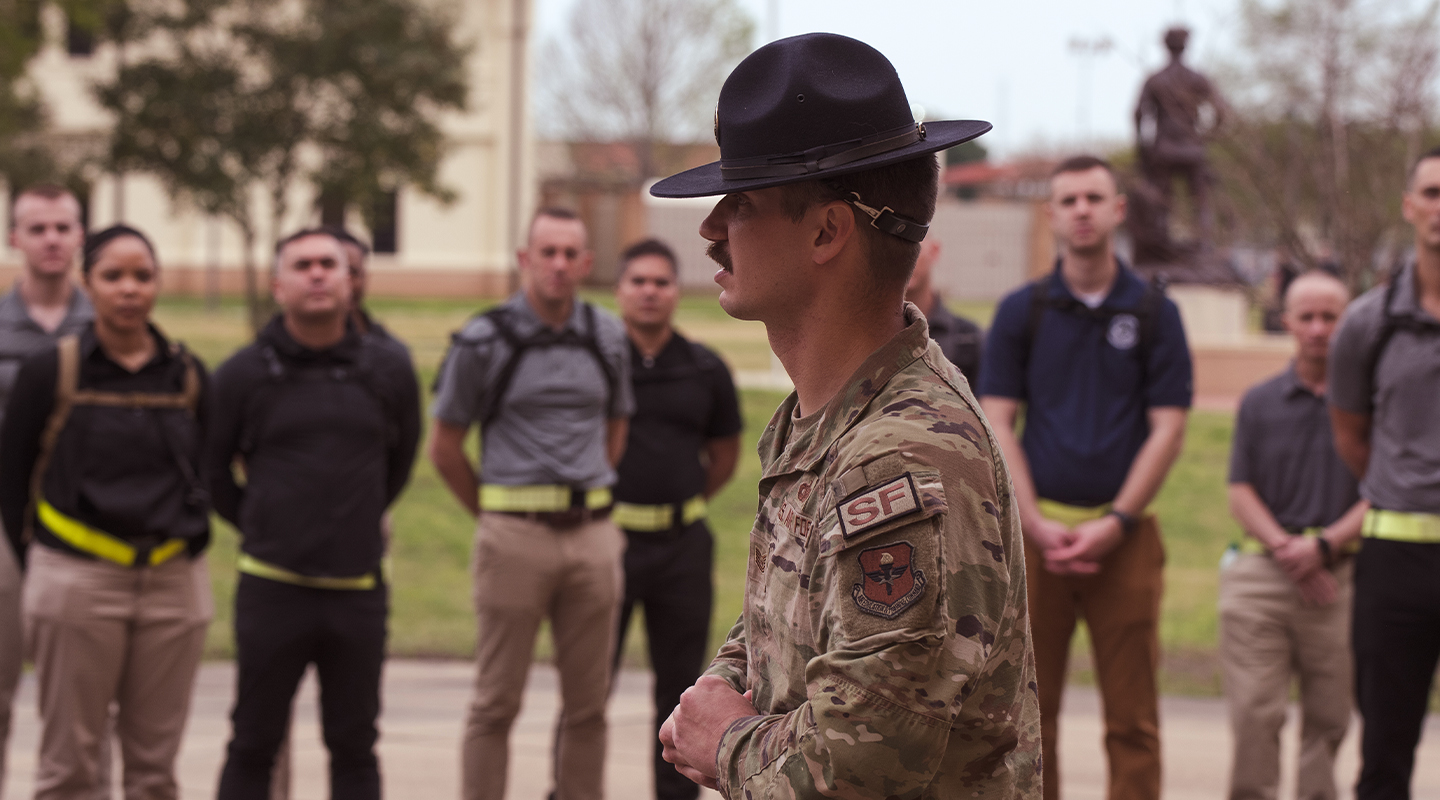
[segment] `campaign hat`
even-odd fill
[[[656,197],[698,197],[740,192],[850,174],[919,157],[969,141],[991,130],[991,124],[980,120],[915,121],[900,78],[890,61],[875,48],[852,38],[830,33],[811,33],[775,41],[754,51],[737,65],[723,85],[715,115],[715,135],[721,151],[720,160],[661,179],[650,190]]]

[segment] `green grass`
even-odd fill
[[[1233,421],[1226,413],[1196,412],[1191,418],[1185,451],[1157,502],[1168,552],[1161,638],[1167,656],[1163,684],[1170,691],[1212,694],[1220,690],[1215,659],[1217,560],[1235,531],[1225,505],[1224,474]],[[469,658],[475,638],[468,567],[474,525],[443,486],[427,459],[420,457],[410,485],[393,510],[391,653],[402,656]],[[759,475],[755,441],[784,394],[747,389],[741,393],[746,426],[736,477],[713,501],[711,523],[716,535],[716,598],[711,638],[717,646],[739,614]],[[376,316],[411,346],[426,394],[451,332],[487,303],[450,300],[379,299],[370,305]],[[232,299],[211,310],[197,300],[178,298],[163,301],[155,316],[169,334],[184,341],[212,367],[248,341],[242,304]],[[771,360],[761,325],[729,319],[710,296],[684,299],[677,319],[679,328],[718,349],[736,369],[768,369]],[[233,654],[231,624],[237,536],[231,527],[219,522],[210,556],[217,612],[209,633],[207,653],[214,658]],[[627,643],[627,661],[643,665],[643,636],[637,619]],[[1090,679],[1084,634],[1077,636],[1074,677],[1081,682]],[[986,304],[955,304],[956,310],[984,323],[994,308]],[[613,309],[612,296],[594,292],[589,298]],[[536,653],[546,658],[550,646],[543,636]]]

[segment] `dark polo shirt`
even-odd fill
[[[1142,364],[1136,315],[1147,285],[1122,263],[1118,275],[1099,308],[1118,312],[1107,319],[1046,306],[1033,340],[1026,345],[1032,292],[1049,287],[1052,298],[1074,297],[1062,280],[1027,284],[1001,301],[987,337],[980,395],[1011,398],[1025,403],[1025,423],[1022,443],[1039,497],[1086,507],[1112,502],[1149,433],[1148,410],[1157,407],[1190,407],[1192,396],[1191,359],[1178,309],[1168,297],[1161,302],[1146,362]]]
[[[613,491],[617,501],[650,505],[680,503],[704,492],[706,475],[700,456],[707,441],[739,434],[742,424],[737,395],[730,373],[719,357],[703,346],[688,341],[676,333],[654,359],[646,359],[631,345],[635,411],[630,423],[627,447],[618,469],[618,481]]]
[[[972,386],[972,392],[979,384],[983,338],[980,327],[973,322],[951,312],[937,294],[932,308],[925,312],[931,338],[939,344],[946,357],[963,373]]]
[[[53,346],[62,336],[82,332],[93,317],[93,308],[87,295],[78,287],[74,287],[65,317],[54,331],[46,331],[31,318],[20,294],[17,282],[14,288],[0,298],[0,416],[6,406],[22,363],[31,356]]]
[[[1314,393],[1301,382],[1292,364],[1287,370],[1251,388],[1244,397],[1237,416],[1230,459],[1229,482],[1250,484],[1281,526],[1292,529],[1329,525],[1342,516],[1359,498],[1357,481],[1336,453],[1331,432],[1326,397]]]

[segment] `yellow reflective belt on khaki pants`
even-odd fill
[[[517,485],[481,484],[478,501],[482,510],[500,512],[532,512],[537,513],[566,511],[572,508],[576,490],[569,486],[557,485]],[[612,495],[608,486],[583,491],[583,507],[588,510],[602,509],[612,504]]]
[[[75,549],[101,559],[127,567],[135,566],[141,550],[123,540],[64,515],[41,497],[36,506],[37,517],[47,530]],[[155,566],[161,564],[186,550],[186,540],[174,537],[149,550],[142,566]]]
[[[1040,498],[1037,503],[1039,511],[1044,518],[1072,527],[1081,523],[1099,519],[1108,514],[1111,508],[1110,504],[1090,507],[1070,505],[1046,499]]]

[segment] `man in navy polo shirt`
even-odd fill
[[[1164,555],[1157,523],[1147,510],[1180,451],[1192,392],[1191,362],[1178,310],[1158,289],[1147,285],[1115,257],[1114,232],[1125,218],[1126,202],[1110,165],[1096,157],[1078,156],[1061,163],[1051,176],[1048,215],[1062,250],[1054,273],[1007,296],[999,306],[987,342],[980,400],[1010,465],[1025,539],[1030,615],[1040,695],[1046,800],[1059,798],[1057,725],[1070,642],[1078,618],[1083,617],[1090,632],[1105,714],[1111,800],[1159,798],[1161,785],[1156,678],[1159,657],[1158,624]],[[1023,404],[1025,423],[1023,443],[1014,434]]]

